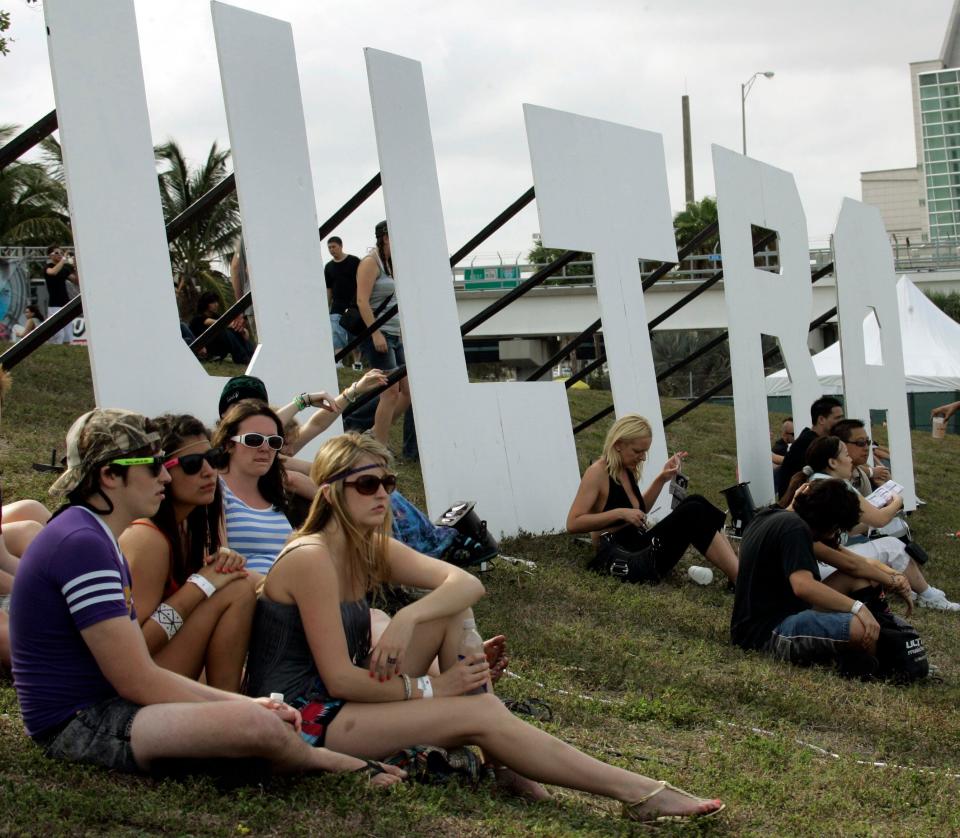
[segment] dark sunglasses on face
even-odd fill
[[[227,454],[221,447],[215,447],[203,453],[197,453],[179,456],[169,459],[163,464],[168,470],[176,466],[180,467],[186,475],[190,476],[199,473],[205,460],[214,469],[220,470],[227,467],[229,459]]]
[[[275,451],[280,451],[284,444],[284,437],[279,435],[270,435],[266,436],[259,433],[250,432],[250,433],[241,434],[230,437],[231,441],[238,442],[242,445],[249,448],[260,448],[266,442],[270,448]]]
[[[850,440],[847,445],[855,445],[864,448],[869,447],[872,443],[869,437],[861,440]]]
[[[144,465],[149,467],[153,476],[158,476],[164,467],[164,456],[129,457],[116,459],[109,461],[109,464],[127,466]]]
[[[358,493],[362,495],[374,495],[379,489],[381,485],[388,494],[393,492],[397,486],[397,478],[395,474],[387,474],[382,477],[371,475],[363,475],[352,481],[344,481],[344,485],[355,488]]]

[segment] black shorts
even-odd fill
[[[86,763],[130,773],[140,772],[134,757],[130,742],[131,729],[136,715],[142,707],[119,697],[115,697],[91,706],[81,711],[60,730],[47,738],[42,734],[35,738],[47,757],[75,762]]]

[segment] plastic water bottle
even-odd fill
[[[466,619],[463,623],[463,627],[461,639],[458,651],[458,660],[463,660],[468,657],[474,657],[478,655],[484,655],[483,641],[476,629],[476,624],[474,619]],[[466,694],[481,694],[488,691],[488,685],[485,683],[476,689]]]

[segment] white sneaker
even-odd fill
[[[689,578],[697,584],[703,586],[710,585],[713,581],[714,576],[711,569],[703,566],[689,566],[688,573]]]
[[[949,601],[942,592],[934,593],[932,588],[929,588],[917,597],[916,604],[922,607],[945,611],[960,611],[960,604]]]
[[[938,598],[946,598],[944,591],[929,584],[927,591],[931,596]]]

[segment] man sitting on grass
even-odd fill
[[[842,480],[828,479],[807,485],[797,492],[790,510],[773,507],[761,511],[746,531],[739,551],[740,565],[731,624],[732,642],[745,649],[760,649],[781,660],[797,664],[830,663],[848,651],[863,651],[875,656],[879,624],[855,594],[870,584],[867,580],[838,570],[823,583],[814,553],[814,541],[836,542],[837,533],[853,528],[859,521],[859,501]]]
[[[299,735],[300,715],[280,699],[252,699],[208,687],[157,666],[150,656],[136,617],[129,568],[116,539],[136,519],[154,515],[170,479],[157,448],[158,435],[145,417],[122,410],[93,410],[77,419],[67,435],[67,470],[54,484],[50,493],[67,495],[69,504],[56,515],[26,550],[19,565],[9,614],[15,684],[27,732],[49,756],[127,771],[148,771],[169,760],[259,757],[278,772],[368,770],[378,773],[373,783],[394,783],[402,772],[308,745]],[[173,609],[160,607],[152,616],[162,627],[175,625],[180,617]],[[187,579],[210,597],[217,586],[198,575]]]

